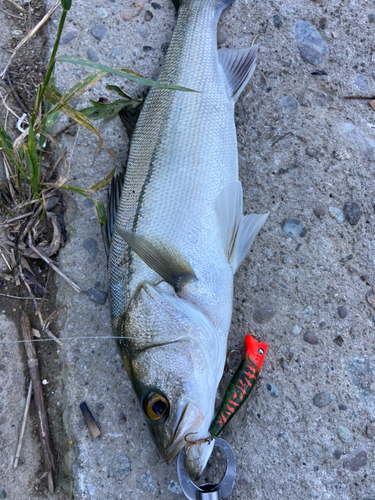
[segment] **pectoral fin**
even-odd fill
[[[147,265],[161,276],[165,281],[169,283],[177,290],[181,289],[187,282],[197,279],[193,270],[185,258],[179,251],[164,243],[156,240],[151,241],[144,237],[123,229],[116,226],[115,230],[125,241],[130,247]]]
[[[268,214],[259,215],[253,214],[243,216],[243,208],[242,187],[240,181],[235,181],[224,188],[216,200],[216,208],[220,223],[224,247],[228,260],[232,267],[234,274],[242,262],[250,248],[257,234],[266,220]]]
[[[258,45],[253,46],[245,49],[238,50],[223,48],[219,50],[219,61],[226,75],[235,102],[250,79],[254,71],[257,55]]]

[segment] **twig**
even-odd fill
[[[16,296],[0,293],[0,297],[1,296],[14,299],[27,300],[34,300],[30,297],[22,297]],[[34,297],[35,300],[39,300],[40,301],[44,300],[44,298],[40,298]],[[47,298],[46,300],[48,300]]]
[[[347,95],[349,96],[344,96],[345,99],[375,99],[375,97],[373,96],[368,96],[352,95]]]
[[[24,9],[13,0],[6,0],[11,4],[17,9],[24,14],[26,14],[26,10]]]
[[[14,462],[14,468],[17,468],[21,452],[26,423],[30,405],[32,392],[32,381],[30,380],[28,392],[23,418],[21,429],[18,442],[17,449]]]
[[[286,133],[282,136],[277,139],[272,143],[272,147],[273,146],[283,139],[287,136],[290,135],[294,135],[293,132],[290,131]]]
[[[0,228],[8,228],[10,224],[11,224],[16,221],[20,220],[29,216],[33,215],[33,212],[29,212],[25,214],[23,214],[21,215],[8,220],[2,224],[0,224]]]
[[[9,83],[9,86],[11,89],[14,97],[21,108],[26,115],[28,114],[28,112],[25,106],[18,95],[18,94],[13,86],[8,72],[7,72],[5,76],[6,81]]]
[[[12,268],[12,267],[6,258],[1,248],[0,249],[0,253],[6,265],[11,272]]]
[[[22,18],[24,17],[18,16],[0,8],[0,11],[4,13],[5,15],[10,16],[14,18],[20,19],[24,19]]]
[[[13,59],[18,51],[24,44],[28,42],[28,41],[46,22],[60,5],[60,0],[57,0],[53,6],[49,11],[42,19],[17,45],[14,50],[12,55],[9,60],[5,68],[1,74],[0,73],[0,78],[4,79],[4,77]],[[18,5],[9,0],[8,1],[14,5]]]
[[[52,469],[54,469],[54,461],[52,452],[52,448],[44,399],[43,391],[41,382],[37,357],[35,347],[32,341],[32,332],[29,318],[24,311],[21,316],[21,324],[22,334],[25,341],[25,346],[32,383],[35,404],[37,411],[40,438],[44,459],[45,469],[48,474],[48,484],[50,492],[53,493]]]

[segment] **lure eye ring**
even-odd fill
[[[153,421],[157,421],[161,419],[166,416],[169,410],[169,403],[167,399],[162,395],[158,393],[151,391],[144,396],[143,403],[143,410],[146,416]]]
[[[263,348],[259,348],[258,351],[259,354],[262,355],[264,354],[264,349]]]

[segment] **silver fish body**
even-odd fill
[[[170,461],[188,441],[187,467],[191,476],[198,477],[204,469],[213,447],[208,431],[213,415],[217,388],[224,369],[227,339],[232,313],[233,275],[267,216],[242,216],[242,192],[238,177],[238,164],[234,109],[235,101],[254,71],[256,48],[234,51],[227,49],[217,50],[217,22],[223,9],[230,3],[217,0],[183,0],[170,46],[158,82],[185,86],[198,92],[185,92],[153,88],[148,95],[133,135],[125,178],[110,251],[110,297],[114,335],[128,337],[118,341],[124,363],[159,451]]]

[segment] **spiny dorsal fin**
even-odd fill
[[[257,55],[258,45],[257,45],[244,49],[239,50],[223,48],[219,50],[219,61],[226,75],[233,98],[236,101],[251,77],[254,71]]]
[[[257,234],[267,218],[268,214],[260,215],[253,214],[245,216],[242,215],[243,203],[242,186],[240,181],[235,181],[224,188],[216,200],[216,208],[221,228],[225,254],[227,255],[228,261],[232,267],[234,274],[242,262],[250,248]]]
[[[169,283],[177,290],[181,289],[187,282],[197,279],[193,270],[182,254],[177,250],[166,244],[156,240],[152,241],[144,237],[123,229],[116,226],[115,230],[125,241],[136,254],[152,269],[162,277],[165,281]]]
[[[109,249],[118,208],[121,196],[122,189],[126,167],[123,171],[121,174],[117,174],[112,178],[111,183],[110,189],[108,193],[107,208],[107,221],[105,225],[101,226],[102,230],[102,234],[105,251],[106,251],[107,259],[109,258]]]

